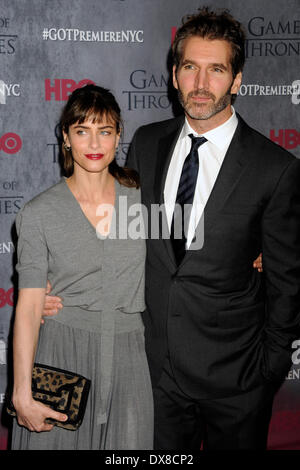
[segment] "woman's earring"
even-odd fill
[[[63,145],[65,149],[65,150],[70,151],[71,150],[71,146],[68,146],[64,141]]]

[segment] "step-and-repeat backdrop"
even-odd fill
[[[75,88],[91,82],[107,87],[116,95],[122,109],[125,126],[123,138],[117,157],[121,165],[125,162],[127,150],[135,129],[140,125],[173,117],[178,108],[170,81],[170,47],[172,38],[184,15],[196,11],[203,3],[197,0],[0,0],[0,252],[0,412],[2,411],[11,370],[11,326],[14,309],[16,287],[15,270],[15,237],[14,222],[16,215],[24,203],[60,179],[59,151],[56,136],[56,127],[61,110],[70,92]],[[299,66],[300,44],[300,0],[211,0],[210,6],[214,8],[227,8],[244,24],[247,34],[246,54],[247,60],[240,92],[234,106],[248,123],[268,137],[300,158],[300,71]],[[293,365],[275,400],[269,440],[269,449],[300,449],[300,338],[292,344],[291,354]],[[10,423],[2,412],[0,428],[0,449],[7,449],[9,437]]]

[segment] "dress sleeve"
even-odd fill
[[[28,202],[19,213],[16,218],[16,228],[18,236],[18,241],[17,250],[18,260],[16,268],[19,275],[19,288],[45,288],[47,283],[48,265],[48,251],[43,230],[41,224],[41,220],[32,208]]]

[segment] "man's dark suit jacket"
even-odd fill
[[[292,341],[299,338],[300,312],[300,160],[249,127],[238,115],[239,123],[204,211],[204,244],[202,250],[188,251],[180,266],[176,265],[170,239],[148,239],[146,270],[146,310],[144,314],[146,349],[154,387],[159,380],[166,356],[169,354],[174,375],[181,389],[196,399],[232,396],[253,389],[258,386],[283,380],[291,365]],[[171,156],[185,118],[181,117],[144,126],[136,131],[131,145],[127,166],[136,169],[140,174],[143,203],[151,214],[150,204],[162,204],[164,185]],[[263,274],[252,268],[253,260],[263,251]]]

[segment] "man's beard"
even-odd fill
[[[211,93],[204,89],[199,89],[196,91],[190,92],[187,96],[186,101],[180,89],[178,87],[178,95],[179,101],[188,116],[193,119],[200,120],[206,120],[217,114],[225,109],[231,102],[232,96],[231,91],[232,83],[226,92],[217,102],[215,95]],[[212,102],[203,104],[195,102],[191,102],[190,99],[193,97],[200,97],[211,98]]]

